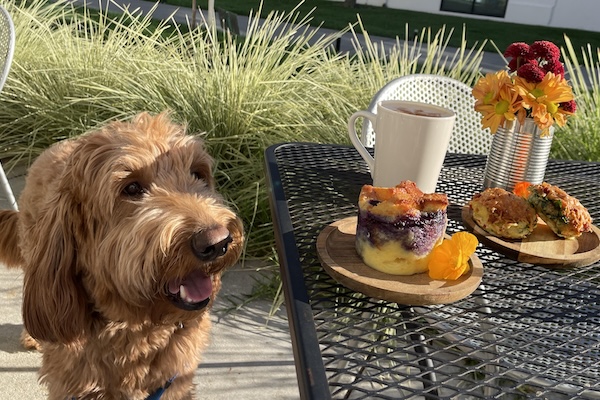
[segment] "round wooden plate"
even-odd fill
[[[363,263],[355,248],[355,240],[357,217],[349,217],[330,224],[319,235],[317,241],[317,252],[322,265],[327,273],[339,283],[351,289],[372,297],[407,305],[423,305],[452,303],[468,296],[476,289],[481,281],[483,273],[483,266],[475,254],[468,260],[471,267],[469,272],[456,281],[436,280],[430,279],[427,273],[422,273],[408,276],[392,275],[381,272],[371,268]]]
[[[485,231],[473,220],[472,211],[469,206],[463,206],[461,215],[465,226],[475,234],[483,242],[491,248],[517,261],[532,264],[538,264],[551,267],[580,267],[589,265],[600,260],[600,229],[592,224],[592,232],[583,233],[580,237],[572,239],[559,238],[542,220],[538,218],[538,225],[528,237],[520,240],[503,239],[492,235]]]

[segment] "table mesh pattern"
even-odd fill
[[[600,398],[600,264],[571,269],[552,269],[515,262],[479,244],[477,254],[485,266],[483,282],[473,295],[451,305],[410,307],[370,298],[339,285],[323,271],[317,257],[315,244],[319,231],[332,222],[357,213],[356,201],[362,184],[371,182],[367,168],[353,148],[312,145],[292,145],[279,147],[276,154],[296,239],[332,396],[336,399],[463,398],[487,399],[494,398],[522,399],[529,398]],[[447,193],[450,200],[448,233],[463,229],[459,209],[480,189],[486,157],[448,154],[437,191]],[[567,162],[551,162],[547,169],[546,180],[581,198],[596,221],[600,220],[598,165]]]

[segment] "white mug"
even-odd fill
[[[434,193],[451,136],[456,116],[454,112],[448,109],[430,104],[395,100],[389,100],[377,103],[377,115],[363,109],[351,115],[348,122],[348,131],[352,143],[369,166],[374,186],[383,187],[393,187],[405,180],[413,181],[424,193]],[[367,118],[372,124],[376,137],[374,156],[373,158],[361,141],[356,131],[356,118]]]

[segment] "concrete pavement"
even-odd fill
[[[212,341],[196,373],[197,399],[202,400],[293,400],[299,397],[289,331],[284,307],[280,308],[274,316],[269,315],[271,304],[270,300],[255,300],[236,311],[229,310],[233,305],[241,303],[241,299],[252,291],[253,284],[262,277],[256,262],[243,266],[239,265],[225,272],[223,279],[223,286],[213,311]],[[38,352],[25,350],[20,346],[19,337],[23,328],[21,314],[22,272],[17,269],[8,269],[0,263],[0,400],[41,400],[46,398],[44,390],[37,382],[37,372],[42,359]],[[9,172],[9,180],[17,197],[24,184],[24,169]],[[0,195],[0,208],[8,208],[6,200]]]

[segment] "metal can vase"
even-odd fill
[[[542,131],[531,118],[526,118],[522,125],[517,120],[504,127],[499,127],[493,138],[485,169],[483,184],[483,188],[498,187],[511,191],[517,182],[526,181],[535,184],[543,182],[554,133],[554,127],[550,127],[546,135],[542,137]]]

